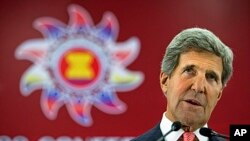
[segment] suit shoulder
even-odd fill
[[[225,141],[227,140],[221,137],[213,136],[208,140],[211,141]]]
[[[148,131],[132,140],[130,141],[149,141],[156,140],[162,136],[162,134],[160,128],[160,124],[157,124],[157,125]]]

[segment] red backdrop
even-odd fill
[[[0,6],[0,98],[0,136],[6,135],[12,139],[19,135],[26,137],[29,140],[38,140],[45,136],[49,136],[55,139],[63,136],[67,136],[72,138],[77,137],[84,139],[88,137],[105,136],[117,136],[122,137],[139,135],[155,125],[161,118],[166,106],[166,101],[160,89],[159,82],[160,63],[166,47],[175,35],[183,29],[190,27],[201,27],[206,28],[212,31],[226,44],[231,47],[235,55],[233,77],[224,90],[222,98],[215,109],[209,122],[209,126],[219,132],[229,134],[229,124],[250,124],[249,96],[250,90],[249,84],[250,76],[250,63],[249,59],[250,45],[249,39],[250,35],[250,2],[247,0],[236,1],[238,0],[212,0],[208,1],[192,0],[187,1],[149,0],[142,0],[138,1],[130,0],[123,1],[109,0],[104,1],[92,0],[65,0],[55,1],[47,0],[39,1],[25,0],[19,1],[3,0]],[[85,8],[90,14],[95,24],[99,23],[103,15],[106,11],[110,11],[117,17],[120,29],[118,35],[118,42],[122,42],[128,39],[132,36],[138,37],[141,44],[140,52],[136,60],[128,66],[128,69],[135,70],[143,72],[145,77],[144,81],[137,89],[126,92],[120,92],[117,94],[120,99],[127,104],[128,108],[124,113],[117,115],[113,115],[107,114],[93,107],[91,112],[94,122],[91,127],[84,127],[79,125],[70,118],[65,106],[60,109],[56,120],[50,120],[46,118],[41,109],[40,104],[41,91],[35,91],[29,97],[22,96],[19,88],[20,78],[25,71],[32,63],[26,60],[17,60],[15,57],[15,51],[20,44],[29,39],[36,38],[42,38],[42,34],[31,26],[35,19],[46,16],[52,17],[68,24],[69,16],[67,12],[67,7],[71,4],[77,4]]]

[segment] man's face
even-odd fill
[[[192,131],[203,126],[208,120],[213,110],[221,96],[223,88],[221,81],[221,76],[223,69],[222,62],[221,58],[211,53],[205,51],[201,52],[192,51],[188,51],[180,55],[179,61],[178,65],[169,77],[166,73],[161,73],[160,77],[161,87],[163,91],[167,98],[167,109],[166,116],[172,121],[179,121],[186,126],[190,126],[190,130]]]

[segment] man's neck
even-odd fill
[[[171,127],[173,123],[166,115],[166,113],[164,113],[162,117],[161,123],[160,124],[160,128],[163,135],[170,131],[171,129]],[[180,129],[180,130],[172,132],[167,136],[166,135],[165,140],[175,141],[179,139],[178,138],[187,130]],[[200,140],[204,141],[208,141],[208,138],[204,136],[203,136],[199,133],[199,129],[196,130],[191,132],[195,133],[196,137]],[[206,124],[202,127],[207,127],[207,124]]]

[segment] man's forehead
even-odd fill
[[[207,70],[214,71],[215,71],[220,74],[223,70],[223,66],[221,57],[218,56],[212,53],[206,51],[206,52],[188,51],[189,52],[182,53],[180,56],[179,61],[179,65],[177,65],[181,67],[192,66],[196,68],[203,69]]]

